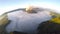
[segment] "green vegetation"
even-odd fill
[[[52,18],[50,21],[52,21],[52,22],[60,24],[60,14],[53,12],[51,12]]]

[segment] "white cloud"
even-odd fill
[[[44,7],[42,8],[47,8],[55,10],[57,10],[58,13],[60,13],[60,6],[54,5],[56,4],[44,3],[37,3],[39,4],[34,4],[35,6]]]
[[[52,4],[44,2],[39,2],[41,3],[37,2],[39,3],[32,3],[20,4],[17,5],[4,7],[0,8],[0,14],[4,12],[5,12],[16,9],[21,8],[23,8],[30,5],[37,6],[45,8],[51,8],[49,9],[59,10],[56,12],[60,13],[60,7],[51,3]]]

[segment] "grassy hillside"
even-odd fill
[[[52,22],[60,24],[60,14],[53,12],[51,12],[52,18],[50,21],[52,21]]]

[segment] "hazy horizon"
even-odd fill
[[[29,5],[37,6],[45,8],[50,8],[51,9],[58,10],[58,13],[60,13],[60,3],[59,5],[60,1],[60,0],[0,0],[0,13],[8,11],[19,8],[23,8]]]

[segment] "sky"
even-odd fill
[[[20,8],[24,8],[30,5],[37,6],[45,8],[50,8],[51,9],[58,10],[58,13],[60,13],[60,9],[59,11],[60,7],[60,0],[0,0],[0,13],[1,13],[9,11]]]

